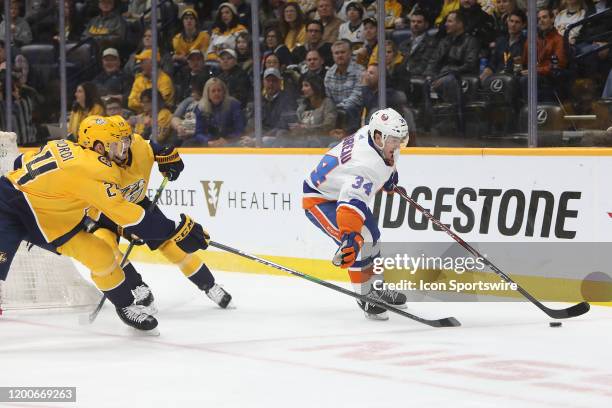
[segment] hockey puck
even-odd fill
[[[562,323],[560,322],[550,322],[549,325],[551,327],[561,327],[562,325]]]

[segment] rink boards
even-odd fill
[[[499,267],[537,295],[550,299],[571,300],[596,291],[603,301],[612,299],[612,182],[612,149],[585,148],[581,149],[482,149],[410,148],[403,151],[398,166],[400,183],[415,200],[451,227]],[[179,220],[179,213],[187,213],[206,227],[214,240],[285,264],[327,279],[348,280],[345,272],[330,264],[336,246],[307,220],[301,207],[302,181],[315,169],[325,149],[185,149],[181,150],[186,169],[178,180],[168,185],[159,203],[168,216]],[[426,248],[457,252],[457,246],[449,236],[437,230],[418,213],[395,197],[380,193],[373,201],[374,212],[378,219],[383,242],[411,243],[415,254]],[[270,269],[232,255],[209,251],[202,255],[214,269],[241,270],[260,273],[277,273]],[[424,270],[422,276],[465,281],[481,280],[496,282],[500,279],[487,271],[461,274]],[[141,261],[161,261],[158,256],[138,250],[133,257]],[[161,181],[161,176],[154,171],[149,188],[150,197]]]

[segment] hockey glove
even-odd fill
[[[348,268],[354,264],[364,241],[362,235],[356,232],[352,232],[350,233],[345,233],[342,238],[342,242],[335,255],[332,261],[333,264],[342,268]]]
[[[184,214],[180,214],[181,221],[173,237],[171,238],[179,248],[188,253],[193,253],[201,249],[206,249],[209,244],[210,238],[209,234],[205,231],[201,225],[195,222],[188,216]]]
[[[137,246],[145,245],[144,244],[145,242],[140,238],[134,234],[128,234],[123,227],[117,225],[117,228],[116,233],[123,238]]]
[[[155,160],[158,164],[159,171],[165,176],[163,177],[168,177],[168,181],[173,181],[177,179],[184,168],[183,162],[179,155],[178,151],[173,147],[169,146],[161,149],[155,156]]]
[[[388,193],[392,193],[394,192],[394,188],[398,185],[399,179],[397,170],[396,172],[395,170],[387,181],[383,186],[383,190]]]

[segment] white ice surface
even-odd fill
[[[416,407],[612,407],[612,308],[595,307],[585,316],[563,322],[562,328],[549,328],[549,318],[529,303],[415,303],[408,311],[428,317],[456,316],[463,324],[461,328],[434,329],[393,314],[388,322],[367,321],[352,299],[299,278],[216,272],[217,280],[235,297],[236,310],[220,310],[171,266],[136,265],[157,296],[160,337],[138,337],[121,323],[108,303],[93,326],[79,326],[77,313],[6,312],[0,319],[0,386],[77,386],[77,404],[40,403],[4,404],[0,406],[17,407],[269,407]]]

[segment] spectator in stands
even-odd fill
[[[130,114],[129,111],[123,108],[121,99],[113,97],[109,97],[104,100],[104,116],[112,116],[117,115],[121,116],[125,119],[129,118]]]
[[[403,8],[401,3],[397,0],[385,0],[384,9],[385,7],[385,21],[384,25],[386,30],[392,30],[395,28],[396,24],[403,14]]]
[[[309,75],[316,75],[320,76],[321,80],[324,81],[327,70],[325,66],[323,65],[324,63],[323,59],[320,54],[318,50],[310,50],[307,54],[305,63],[302,70],[302,79]]]
[[[435,20],[435,26],[438,27],[443,26],[445,21],[447,17],[452,11],[457,11],[460,7],[460,0],[444,0],[443,3],[442,8]]]
[[[40,8],[32,14],[26,17],[26,20],[30,26],[33,37],[33,42],[40,43],[52,43],[54,40],[59,42],[58,30],[59,8],[58,3],[60,2],[55,0],[46,7]],[[64,0],[65,18],[66,41],[71,42],[77,42],[81,37],[82,32],[84,28],[84,22],[76,14],[74,1],[70,0]]]
[[[12,127],[18,138],[16,143],[20,146],[36,145],[43,140],[36,125],[37,121],[37,110],[40,103],[40,97],[35,90],[27,86],[22,85],[19,79],[19,73],[13,71],[12,76],[12,107],[10,107],[12,114]],[[5,99],[6,79],[6,70],[0,71],[0,129],[7,129],[6,122],[6,116],[7,104]]]
[[[351,42],[353,48],[355,49],[362,45],[364,41],[363,36],[363,20],[364,10],[362,4],[356,1],[348,3],[346,10],[348,20],[339,27],[339,32],[338,39],[345,39]]]
[[[355,57],[355,61],[362,66],[365,67],[369,64],[371,56],[376,53],[377,49],[377,20],[374,18],[366,18],[363,23],[364,27],[363,32],[364,44],[354,52]]]
[[[281,88],[289,93],[295,97],[298,92],[299,75],[296,70],[291,69],[287,69],[286,66],[282,65],[276,55],[272,53],[265,56],[263,63],[263,69],[264,71],[269,68],[273,68],[278,69],[282,76],[283,80],[281,84]]]
[[[379,67],[375,64],[371,64],[364,73],[360,85],[363,102],[363,111],[360,112],[363,124],[367,124],[373,112],[379,109],[378,91],[379,77],[378,71]],[[401,112],[407,121],[410,129],[415,130],[414,119],[410,110],[407,109],[405,95],[400,91],[396,89],[391,85],[387,83],[386,92],[387,105],[399,112]]]
[[[207,59],[218,59],[220,50],[227,48],[234,49],[237,36],[240,32],[247,31],[247,28],[239,22],[236,8],[232,3],[226,2],[220,5],[216,15],[209,47],[207,51]]]
[[[152,139],[152,88],[147,88],[140,95],[140,102],[142,106],[142,110],[140,114],[130,117],[129,122],[133,129],[134,133],[139,134],[148,140]],[[170,144],[172,131],[171,123],[172,117],[172,113],[167,109],[161,96],[158,91],[158,99],[159,103],[158,107],[157,124],[157,136],[153,139],[161,144]]]
[[[463,14],[457,11],[448,14],[445,25],[447,35],[440,41],[424,74],[431,83],[432,89],[438,93],[442,92],[442,99],[447,102],[452,103],[457,103],[460,90],[458,79],[459,75],[478,75],[478,60],[479,44],[477,40],[471,36],[464,32],[464,27]]]
[[[235,7],[237,12],[238,20],[239,24],[244,25],[249,31],[251,28],[251,6],[246,1],[242,0],[230,0],[230,4],[231,2]]]
[[[585,0],[565,0],[562,4],[562,8],[556,16],[554,21],[554,25],[556,29],[561,36],[565,36],[566,27],[571,24],[579,22],[587,16],[587,8]],[[574,45],[582,27],[578,25],[578,27],[573,28],[569,34],[569,43]]]
[[[5,70],[6,68],[6,59],[5,44],[4,40],[0,40],[0,70]]]
[[[435,49],[436,43],[435,37],[428,34],[429,24],[425,12],[417,8],[410,16],[410,23],[411,37],[399,45],[400,52],[404,55],[403,70],[408,72],[412,76],[422,76]]]
[[[333,65],[333,60],[331,50],[331,44],[327,42],[323,41],[322,37],[324,28],[322,23],[318,20],[314,20],[307,23],[306,34],[306,42],[303,46],[298,46],[294,49],[292,54],[294,62],[299,64],[305,60],[307,52],[314,49],[319,51],[319,53],[323,58],[325,62],[325,66],[329,66]]]
[[[193,137],[184,141],[182,146],[198,146],[221,147],[231,143],[235,143],[243,134],[245,129],[245,118],[240,106],[240,102],[228,95],[225,83],[221,80],[217,78],[211,78],[205,84],[202,97],[196,110],[196,130]]]
[[[324,27],[322,41],[325,42],[333,43],[338,39],[339,28],[343,21],[336,16],[334,0],[318,0],[317,5],[317,14]]]
[[[93,79],[93,83],[97,86],[98,92],[100,96],[112,96],[118,98],[122,101],[127,100],[132,84],[133,78],[121,70],[120,63],[120,57],[118,51],[114,48],[106,48],[102,54],[102,61],[103,71]]]
[[[137,48],[129,57],[123,69],[128,75],[134,76],[139,73],[140,67],[138,64],[136,57],[144,51],[148,50],[152,51],[152,32],[150,28],[146,28],[144,32],[141,42]],[[161,58],[161,67],[166,72],[172,72],[173,64],[170,54],[163,54]],[[158,48],[158,52],[163,51],[163,50]]]
[[[100,13],[99,15],[90,20],[83,35],[84,38],[94,38],[102,50],[109,47],[121,49],[122,43],[125,37],[126,24],[121,16],[115,6],[115,0],[99,0],[98,4]]]
[[[89,82],[83,82],[77,86],[74,96],[75,96],[75,100],[72,106],[68,126],[68,132],[77,135],[79,126],[83,119],[91,115],[102,115],[104,111],[95,83]]]
[[[516,4],[516,0],[496,0],[496,6],[493,14],[492,15],[494,19],[495,29],[498,34],[503,35],[507,34],[507,20],[510,14],[518,8]]]
[[[289,50],[286,45],[282,41],[282,33],[278,28],[274,27],[269,27],[265,30],[264,37],[264,41],[263,54],[264,58],[267,54],[273,53],[276,54],[280,61],[282,65],[287,66],[293,64],[293,59],[291,54]]]
[[[480,76],[480,80],[483,81],[490,76],[496,73],[514,74],[514,66],[515,62],[521,59],[526,40],[526,36],[522,33],[527,23],[525,14],[521,9],[516,9],[510,13],[506,20],[507,25],[506,34],[498,38],[495,42],[496,45],[487,66]]]
[[[555,85],[555,77],[559,72],[567,67],[567,58],[564,45],[563,38],[554,27],[554,17],[552,11],[548,9],[543,9],[538,11],[537,17],[538,21],[537,54],[537,65],[539,97],[543,99],[550,98],[552,89]],[[524,99],[526,99],[527,86],[528,42],[525,42],[522,60],[524,69],[521,73],[521,87],[524,93]]]
[[[237,37],[235,50],[237,55],[237,59],[238,65],[247,75],[250,79],[252,76],[253,64],[253,60],[251,46],[251,38],[249,34],[245,32],[241,32]]]
[[[463,15],[464,27],[465,33],[466,33],[477,39],[480,45],[480,54],[485,57],[488,57],[490,48],[496,37],[495,26],[495,22],[492,16],[483,11],[477,0],[460,0],[460,11]]]
[[[187,56],[187,65],[181,68],[174,76],[174,80],[176,95],[175,100],[180,101],[188,97],[191,93],[191,82],[201,76],[203,85],[213,75],[205,65],[204,56],[201,50],[197,49],[192,49]]]
[[[181,145],[183,141],[192,137],[195,133],[196,118],[195,113],[197,107],[202,96],[203,89],[205,82],[202,77],[196,77],[191,83],[191,94],[181,102],[179,104],[173,115],[171,124],[177,136],[177,145]]]
[[[327,72],[324,83],[327,96],[333,101],[339,111],[342,111],[345,119],[343,126],[348,130],[356,130],[359,126],[359,115],[362,105],[362,101],[361,90],[359,86],[363,72],[363,68],[358,64],[351,61],[350,43],[345,40],[339,40],[332,45],[332,50],[335,63]]]
[[[271,26],[277,25],[280,20],[282,15],[280,9],[284,3],[284,0],[262,0],[261,3],[259,15],[260,26],[264,28],[264,29]]]
[[[263,78],[262,101],[262,117],[263,143],[264,147],[272,146],[274,141],[281,130],[287,129],[288,124],[287,119],[287,114],[295,112],[296,106],[296,98],[280,87],[283,79],[279,70],[275,68],[267,68],[264,73]],[[255,146],[255,138],[252,136],[244,136],[241,140],[242,146]]]
[[[287,137],[292,138],[304,137],[306,143],[301,143],[305,147],[325,147],[334,141],[334,138],[329,136],[329,132],[335,127],[337,120],[337,113],[335,105],[325,94],[324,84],[318,75],[309,74],[302,81],[301,91],[303,96],[297,109],[297,122],[289,124],[290,132]]]
[[[405,22],[404,24],[408,25],[410,21],[411,16],[417,11],[424,13],[429,27],[434,27],[434,21],[438,16],[442,9],[442,3],[438,0],[409,0],[404,2],[404,13],[406,17],[404,18]]]
[[[205,31],[200,31],[198,28],[198,15],[194,9],[188,7],[183,10],[180,16],[183,27],[182,31],[175,35],[172,41],[173,50],[174,50],[173,60],[180,63],[184,63],[187,62],[187,56],[191,50],[198,50],[203,53],[207,51],[209,46],[210,38],[209,34]]]
[[[128,9],[123,14],[124,19],[130,21],[134,21],[140,19],[144,15],[146,11],[150,6],[150,0],[130,0],[128,4]],[[151,17],[147,16],[147,21],[149,21]]]
[[[242,107],[245,107],[248,101],[251,100],[252,89],[250,85],[250,81],[246,74],[238,65],[236,52],[232,49],[223,49],[219,55],[219,59],[221,71],[217,76],[220,79],[226,84],[229,96],[233,97],[240,102]]]
[[[399,52],[397,45],[391,40],[385,40],[385,50],[386,72],[386,77],[387,87],[388,87],[404,92],[409,84],[407,72],[403,68],[404,57]],[[377,64],[377,57],[376,62]]]
[[[32,43],[32,34],[30,26],[26,20],[19,16],[21,4],[21,1],[15,0],[10,1],[10,27],[12,44],[18,47]],[[0,24],[0,39],[5,39],[5,25],[7,20],[5,17]]]
[[[137,113],[142,112],[142,105],[140,101],[140,95],[144,90],[152,87],[152,50],[146,49],[136,56],[136,61],[140,62],[142,72],[136,75],[128,99],[128,107]],[[173,106],[174,100],[174,86],[172,80],[162,69],[158,69],[157,85],[167,107],[168,106]],[[156,59],[159,64],[160,57],[159,52]]]
[[[284,43],[290,52],[297,46],[304,44],[306,37],[306,31],[305,18],[298,4],[293,2],[284,4],[281,9],[282,17],[279,26]]]

